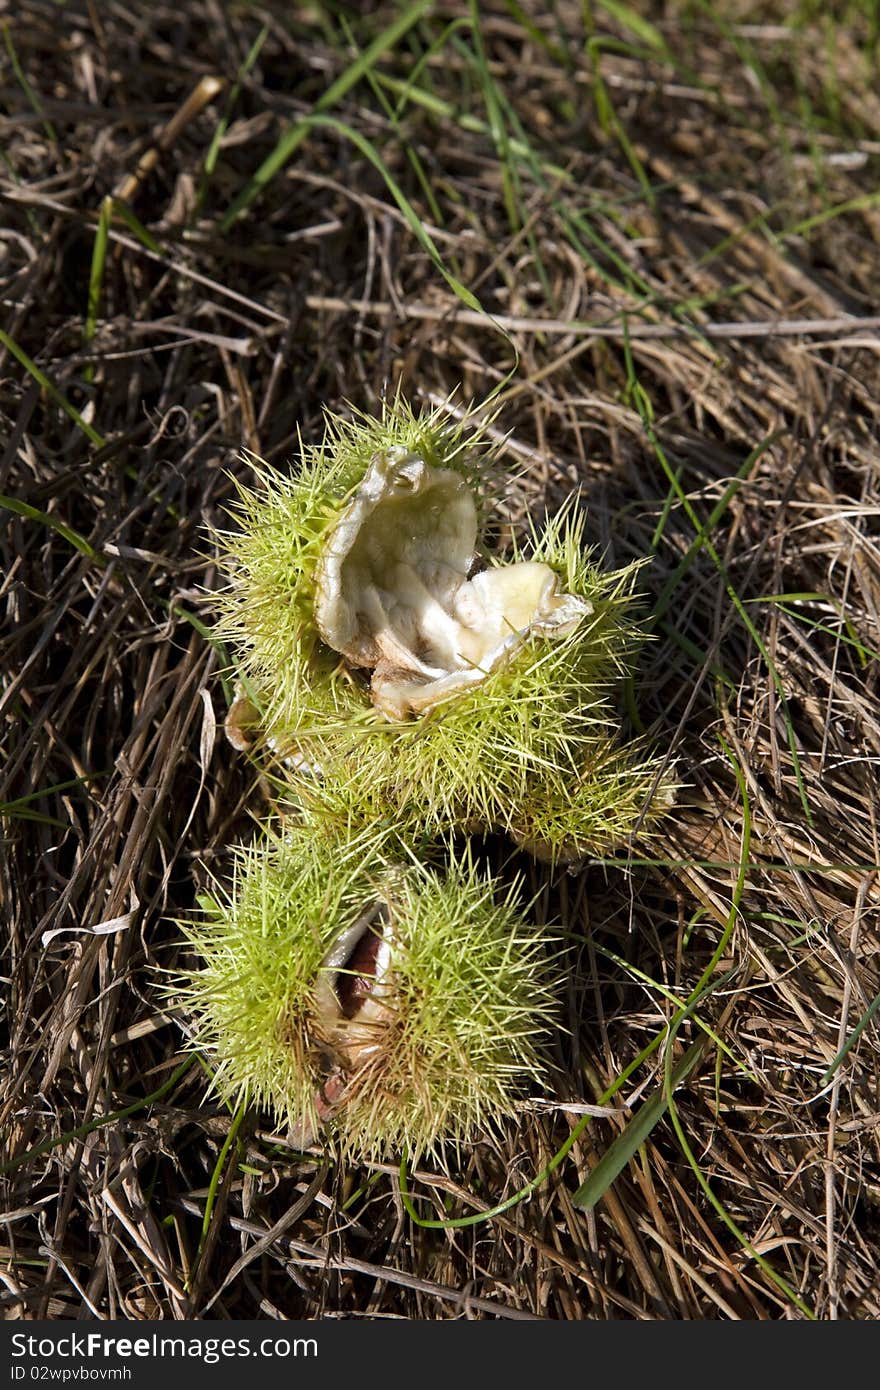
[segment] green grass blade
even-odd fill
[[[534,149],[513,107],[499,89],[499,96],[513,134],[509,141],[509,147],[545,194],[549,205],[557,216],[571,246],[605,281],[649,304],[655,297],[650,285],[606,239],[598,233],[586,213],[568,206],[560,195],[559,188],[570,186],[570,178],[565,174],[561,180],[555,177],[553,169]],[[619,273],[616,280],[608,269],[607,264]],[[608,263],[598,259],[591,248]]]
[[[662,57],[671,60],[671,54],[664,38],[656,27],[631,7],[622,3],[618,0],[598,0],[602,8],[623,28],[627,30]]]
[[[503,0],[505,7],[513,20],[519,25],[533,43],[542,49],[551,61],[558,64],[564,68],[570,69],[572,65],[569,55],[560,47],[547,38],[543,31],[526,12],[517,0]]]
[[[30,520],[38,521],[53,530],[67,541],[77,550],[91,559],[104,564],[104,559],[82,535],[53,516],[17,499],[0,495],[0,507]]]
[[[873,192],[858,196],[828,208],[793,225],[779,234],[777,239],[780,244],[785,237],[803,236],[819,227],[840,216],[854,212],[869,211],[880,205],[880,192]]]
[[[878,993],[871,1002],[856,1026],[848,1036],[843,1046],[836,1055],[821,1080],[820,1084],[822,1088],[830,1084],[838,1067],[842,1064],[853,1047],[869,1025],[880,1008],[880,993]]]
[[[423,72],[427,72],[430,62],[460,29],[470,30],[470,22],[465,16],[459,16],[449,22],[423,51],[404,82],[371,69],[371,79],[373,83],[397,94],[395,117],[400,120],[409,101],[426,109],[436,109],[437,102],[446,109],[447,104],[434,94],[420,89],[417,85]],[[453,108],[447,107],[451,114]]]
[[[502,115],[497,88],[491,73],[482,34],[478,0],[469,0],[469,10],[474,49],[473,58],[482,90],[492,137],[498,156],[501,173],[504,202],[511,234],[516,235],[523,223],[519,202],[519,183],[515,166],[512,161],[508,132]]]
[[[414,86],[412,76],[405,81],[376,71],[375,80],[381,85],[398,96],[401,101],[405,99],[420,107],[441,121],[447,121],[469,133],[482,135],[491,138],[491,129],[482,119],[468,112],[461,112],[450,102],[432,92]],[[572,174],[561,166],[546,161],[543,167],[549,182],[555,185],[572,187],[574,182]],[[509,148],[518,159],[525,161],[534,157],[528,142],[517,136],[510,139]],[[451,35],[456,26],[450,25],[447,32]]]
[[[880,651],[863,643],[853,622],[847,615],[841,601],[817,592],[802,592],[785,594],[767,595],[745,601],[749,603],[772,603],[779,607],[785,614],[815,631],[820,631],[855,651],[863,668],[867,666],[870,659],[880,660]],[[801,602],[821,602],[837,609],[840,621],[846,629],[846,634],[808,616],[794,605]]]
[[[95,334],[106,260],[109,228],[114,206],[114,199],[108,195],[102,201],[99,214],[92,254],[83,339],[86,345],[90,344]],[[86,380],[92,381],[95,367],[90,362],[85,371]]]
[[[374,166],[382,176],[388,189],[398,206],[407,224],[422,248],[458,298],[469,308],[481,313],[486,313],[478,299],[447,268],[434,242],[423,225],[417,213],[391,174],[375,147],[360,132],[332,116],[310,116],[305,121],[306,126],[323,126],[336,132],[352,142]]]
[[[372,70],[368,70],[365,77],[377,101],[381,107],[403,150],[418,182],[434,223],[439,226],[444,225],[444,215],[431,181],[417,152],[407,138],[400,119],[399,103],[397,109]],[[343,20],[343,27],[351,43],[355,42],[347,21]]]
[[[593,79],[593,95],[600,126],[605,134],[616,138],[635,176],[647,204],[653,210],[656,203],[655,195],[649,179],[614,105],[601,71],[601,55],[604,49],[616,51],[622,46],[596,36],[588,40],[586,47],[591,63]]]
[[[115,1124],[160,1100],[172,1090],[177,1083],[192,1066],[193,1058],[189,1055],[178,1066],[166,1082],[153,1092],[127,1106],[108,1115],[100,1117],[40,1143],[23,1154],[0,1164],[0,1173],[10,1172],[64,1144],[83,1138],[104,1127]]]
[[[574,1205],[583,1210],[592,1210],[635,1156],[669,1108],[669,1098],[665,1089],[660,1089],[648,1100],[642,1104],[634,1117],[608,1147],[583,1184],[577,1189],[572,1199]],[[708,1045],[706,1038],[701,1038],[688,1049],[672,1074],[671,1084],[674,1089],[684,1080],[703,1058]]]
[[[50,380],[46,375],[5,331],[0,328],[0,342],[19,362],[97,448],[105,447],[106,441],[82,416]]]
[[[384,30],[374,40],[323,94],[315,104],[315,113],[325,111],[339,102],[376,62],[400,40],[432,8],[433,0],[415,0]],[[227,232],[241,212],[245,210],[289,160],[313,127],[313,121],[307,118],[292,125],[229,208],[221,221],[220,232]]]
[[[9,803],[0,803],[0,816],[6,816],[7,818],[39,824],[56,829],[69,830],[69,823],[48,815],[33,810],[25,809],[12,812]]]
[[[672,1093],[673,1088],[670,1077],[667,1082],[667,1095],[670,1118],[681,1148],[702,1190],[721,1220],[768,1278],[807,1319],[816,1321],[816,1314],[799,1296],[791,1286],[753,1246],[712,1189],[711,1185],[702,1170],[685,1134]]]
[[[688,1003],[670,1023],[663,1089],[642,1106],[633,1123],[614,1142],[573,1199],[575,1206],[593,1207],[638,1149],[638,1147],[667,1110],[680,1145],[704,1193],[723,1222],[766,1275],[807,1318],[814,1319],[816,1314],[799,1298],[796,1292],[753,1247],[718,1198],[702,1171],[684,1132],[673,1095],[682,1078],[682,1069],[692,1070],[706,1046],[705,1039],[693,1044],[677,1067],[672,1068],[672,1042],[682,1023],[711,985],[711,976],[726,950],[737,919],[748,870],[752,828],[751,808],[744,774],[738,762],[723,740],[719,740],[735,772],[743,806],[743,826],[739,866],[727,922],[721,938]],[[727,972],[726,980],[735,972]]]
[[[149,251],[156,255],[162,255],[162,249],[159,243],[139,220],[127,203],[120,199],[114,197],[113,204],[113,211],[126,225],[140,243]]]
[[[727,921],[716,949],[685,1004],[679,1009],[668,1025],[667,1084],[641,1107],[635,1118],[613,1142],[589,1177],[573,1196],[574,1206],[589,1208],[595,1205],[627,1164],[669,1108],[673,1091],[697,1064],[706,1050],[708,1039],[701,1039],[690,1047],[675,1069],[671,1069],[671,1046],[675,1035],[686,1018],[690,1017],[702,999],[728,980],[733,972],[727,972],[721,981],[713,985],[712,977],[727,948],[735,926],[748,870],[752,821],[748,792],[742,769],[722,738],[722,746],[733,767],[743,802],[743,827],[740,859]]]
[[[210,182],[215,170],[222,140],[228,128],[230,116],[239,98],[243,79],[249,74],[255,64],[270,31],[270,27],[267,22],[260,30],[239,69],[227,99],[224,111],[218,122],[204,161],[197,199],[197,207],[202,208]]]
[[[598,955],[613,962],[634,978],[660,994],[678,1010],[683,1006],[681,1000],[672,989],[643,971],[609,948],[596,945],[596,950]],[[689,1016],[715,1046],[743,1076],[755,1084],[759,1084],[757,1076],[743,1063],[737,1059],[733,1051],[702,1017],[691,1009]],[[701,910],[694,915],[699,919]]]
[[[724,7],[717,4],[717,0],[690,0],[693,5],[704,14],[709,23],[714,25],[731,46],[750,77],[750,82],[760,93],[777,134],[780,146],[790,169],[793,152],[783,112],[777,99],[774,85],[748,41],[738,29],[736,24],[724,14]]]
[[[40,788],[12,801],[0,802],[0,814],[11,816],[35,815],[36,813],[26,811],[31,802],[52,795],[78,787],[85,787],[88,781],[93,781],[110,776],[108,772],[91,773],[86,777],[77,777],[46,787]]]
[[[54,144],[59,144],[58,136],[51,122],[47,117],[39,98],[31,86],[22,68],[12,38],[10,21],[4,21],[2,25],[5,44],[13,69],[16,78],[29,104],[42,123],[47,138]]]
[[[490,1208],[465,1217],[444,1219],[423,1219],[415,1209],[409,1189],[406,1157],[401,1161],[399,1175],[401,1198],[408,1215],[415,1224],[425,1229],[462,1229],[487,1222],[504,1213],[533,1194],[561,1164],[592,1117],[586,1116],[572,1130],[570,1134],[545,1167],[530,1181],[504,1201]]]
[[[221,1148],[210,1179],[203,1216],[200,1246],[200,1251],[207,1237],[218,1190],[226,1160],[246,1114],[245,1105],[240,1105],[234,1114],[229,1130]]]

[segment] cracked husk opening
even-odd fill
[[[339,935],[321,965],[315,987],[313,1002],[313,1024],[336,1060],[348,1072],[355,1072],[381,1049],[387,1024],[394,1016],[393,1000],[395,987],[392,965],[393,934],[382,904],[375,904]]]
[[[322,638],[354,667],[371,669],[371,694],[375,706],[392,721],[423,713],[477,684],[510,659],[532,635],[563,638],[592,610],[588,601],[559,592],[558,578],[548,566],[537,562],[521,562],[491,568],[469,577],[474,564],[478,527],[476,502],[466,481],[454,471],[432,466],[416,455],[397,448],[375,455],[362,483],[331,530],[318,570],[315,614]]]

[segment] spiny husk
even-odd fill
[[[641,640],[634,589],[639,565],[608,573],[600,569],[583,544],[584,516],[571,504],[531,540],[530,555],[557,573],[561,589],[586,601],[592,610],[567,637],[550,641],[536,635],[505,664],[472,689],[460,693],[419,718],[390,723],[372,708],[366,686],[327,650],[315,652],[288,706],[290,724],[271,726],[274,745],[281,754],[278,774],[320,813],[331,819],[394,820],[412,833],[446,833],[453,829],[501,829],[550,860],[569,860],[610,851],[638,827],[643,834],[671,802],[671,784],[641,744],[624,745],[615,739],[617,689],[633,663]],[[267,696],[266,719],[273,701]]]
[[[322,1122],[338,1150],[361,1157],[408,1151],[415,1155],[497,1128],[514,1113],[525,1083],[537,1084],[542,1074],[541,1041],[553,1014],[554,969],[547,961],[547,932],[529,927],[516,906],[517,884],[500,898],[490,877],[476,869],[468,853],[451,857],[444,873],[421,865],[383,831],[359,831],[330,840],[326,825],[316,827],[305,820],[237,851],[232,886],[204,901],[202,918],[185,929],[201,963],[177,986],[178,1001],[196,1017],[195,1043],[213,1059],[215,1088],[223,1096],[264,1106],[306,1138],[318,1133]],[[327,1029],[322,977],[335,941],[379,903],[389,932],[390,961],[368,1037],[345,1023]]]

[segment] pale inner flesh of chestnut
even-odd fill
[[[424,712],[479,683],[506,661],[534,634],[560,639],[572,631],[592,609],[588,601],[560,592],[557,575],[544,563],[527,561],[493,567],[469,577],[474,565],[478,526],[476,502],[467,482],[454,470],[433,467],[414,454],[392,449],[374,456],[367,473],[330,532],[317,574],[316,619],[324,642],[343,655],[351,666],[370,669],[372,702],[391,720],[401,720]]]

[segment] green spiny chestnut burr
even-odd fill
[[[619,745],[614,738],[616,690],[642,639],[634,613],[637,564],[612,573],[599,569],[584,544],[584,516],[574,500],[509,558],[478,557],[479,516],[487,472],[478,447],[438,410],[420,420],[399,400],[380,419],[332,424],[324,447],[308,451],[294,479],[260,468],[260,492],[245,495],[239,534],[223,537],[230,582],[219,632],[231,638],[259,709],[244,707],[268,735],[298,796],[331,819],[393,820],[414,834],[500,828],[551,862],[607,852],[666,808],[671,792],[642,748]]]
[[[467,853],[451,858],[444,873],[424,866],[379,833],[362,831],[334,840],[321,826],[289,822],[236,854],[233,886],[205,901],[202,919],[185,930],[202,961],[174,992],[198,1019],[195,1042],[214,1059],[216,1087],[223,1096],[268,1108],[307,1142],[322,1128],[340,1152],[368,1158],[404,1149],[417,1156],[495,1129],[515,1112],[525,1077],[535,1086],[542,1077],[541,1045],[554,1012],[554,968],[548,961],[546,932],[528,927],[515,904],[519,884],[502,896]]]
[[[501,828],[536,856],[559,862],[610,849],[666,806],[670,790],[641,749],[621,747],[614,738],[616,686],[631,666],[641,635],[633,614],[636,565],[614,573],[600,571],[584,546],[584,518],[573,502],[506,560],[479,554],[486,451],[441,409],[418,418],[398,397],[378,419],[330,420],[324,445],[304,451],[301,470],[289,477],[256,463],[257,490],[242,489],[238,531],[220,535],[228,578],[218,632],[234,645],[248,698],[234,704],[226,730],[241,745],[246,722],[259,726],[271,749],[288,818],[237,857],[232,888],[205,902],[204,918],[188,931],[203,966],[186,977],[180,993],[197,1018],[196,1041],[216,1058],[215,1084],[222,1094],[270,1108],[306,1142],[325,1128],[340,1152],[373,1157],[404,1148],[416,1156],[495,1128],[514,1112],[524,1078],[541,1079],[541,1040],[554,1014],[544,932],[534,931],[469,856],[451,854],[444,873],[425,865],[460,831]]]

